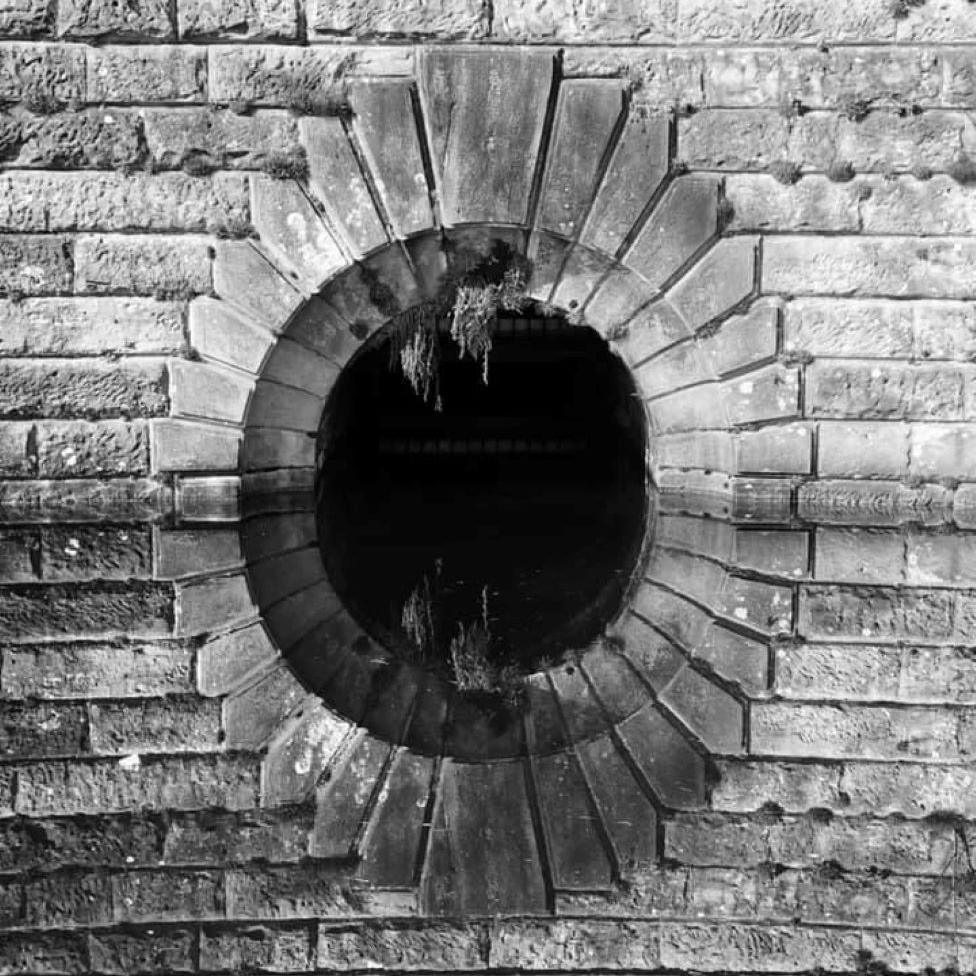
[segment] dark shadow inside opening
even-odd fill
[[[462,357],[442,324],[439,376],[440,411],[412,391],[382,332],[367,343],[343,372],[329,399],[322,428],[317,504],[320,546],[331,582],[358,623],[398,658],[438,673],[464,693],[514,700],[523,675],[554,663],[597,638],[617,611],[638,565],[647,521],[646,422],[630,373],[596,332],[531,308],[521,315],[498,318],[486,384],[481,363]]]

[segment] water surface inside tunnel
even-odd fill
[[[521,676],[551,665],[597,637],[616,612],[639,561],[647,525],[648,495],[645,474],[645,419],[628,370],[593,329],[571,326],[558,316],[524,315],[498,319],[485,383],[481,363],[461,356],[443,326],[440,331],[439,404],[416,394],[399,369],[390,341],[382,335],[369,342],[343,373],[330,398],[323,427],[318,502],[319,540],[330,581],[359,623],[396,658],[440,675],[465,695],[496,697],[517,705]]]

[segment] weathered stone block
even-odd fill
[[[100,359],[78,360],[46,359],[7,360],[0,363],[0,382],[3,386],[6,400],[2,413],[11,417],[107,417],[154,416],[165,412],[168,405],[164,366],[158,359],[134,358],[118,363],[108,363]]]
[[[247,426],[277,428],[312,432],[317,431],[321,422],[324,405],[324,398],[290,387],[260,379],[255,386],[247,414]]]
[[[91,705],[91,746],[93,751],[103,753],[214,751],[220,747],[220,711],[216,702],[190,698],[151,700],[138,703]]]
[[[152,295],[158,299],[186,298],[211,292],[212,283],[211,267],[212,261],[209,239],[190,236],[173,237],[132,235],[116,236],[80,236],[76,246],[76,291],[80,293],[111,293]]]
[[[272,333],[247,321],[240,311],[226,302],[200,297],[189,304],[189,336],[192,347],[205,358],[236,367],[256,374],[260,369],[269,350],[275,341]]]
[[[172,415],[241,424],[254,386],[252,379],[237,372],[206,364],[175,359],[168,362],[169,391]]]
[[[181,305],[138,298],[28,298],[21,301],[0,300],[0,349],[6,355],[86,355],[141,353],[179,353],[185,349]]]
[[[18,298],[25,295],[58,295],[71,293],[74,276],[74,246],[69,240],[52,236],[30,235],[0,236],[0,295]]]
[[[526,49],[518,52],[427,52],[422,59],[421,89],[431,130],[433,163],[438,175],[442,215],[446,224],[485,221],[517,224],[526,220],[529,188],[542,133],[546,103],[552,78],[551,55]],[[521,110],[513,117],[507,98],[501,93],[510,90],[520,91]],[[493,153],[483,152],[487,138],[492,138]]]
[[[11,0],[0,13],[0,37],[34,37],[50,35],[53,25],[53,11],[48,3],[43,0]]]
[[[275,330],[281,327],[302,302],[302,293],[268,257],[252,244],[243,242],[224,242],[217,246],[213,272],[214,289],[221,298],[238,306],[246,317],[269,329]]]
[[[207,92],[206,52],[204,48],[184,46],[108,46],[92,47],[87,50],[87,97],[94,102],[180,102],[193,103],[206,101]]]
[[[278,811],[246,810],[236,813],[221,811],[206,811],[200,814],[186,814],[173,817],[166,832],[162,858],[168,863],[207,864],[225,865],[251,861],[263,861],[275,863],[298,861],[307,856],[312,817],[309,807],[292,807]]]
[[[800,592],[799,622],[801,633],[807,636],[830,639],[840,637],[863,640],[919,640],[931,643],[949,639],[953,631],[953,600],[949,592],[937,590],[901,590],[890,588],[803,586]]]
[[[152,466],[154,471],[172,471],[215,470],[236,471],[241,438],[240,431],[221,426],[175,420],[157,420],[150,424]]]
[[[296,268],[311,290],[316,290],[347,263],[342,250],[313,206],[305,191],[293,181],[278,180],[256,175],[252,180],[254,221],[263,243],[285,267]],[[343,213],[349,221],[359,224],[363,222],[349,198],[355,195],[355,187],[350,187],[350,195],[343,194]],[[374,245],[385,241],[385,235],[372,206],[366,186],[362,184],[360,198],[364,198],[377,225],[379,236],[369,242]],[[316,152],[311,167],[313,174],[322,162],[322,152]],[[334,179],[327,177],[323,186],[340,186]]]
[[[193,636],[228,627],[256,616],[257,609],[252,602],[244,575],[214,578],[197,583],[177,586],[176,599],[176,632],[182,636]]]
[[[16,802],[17,812],[28,816],[59,815],[150,809],[197,809],[214,806],[233,810],[253,807],[257,802],[258,764],[252,758],[216,756],[148,757],[137,764],[131,762],[122,764],[116,759],[100,759],[87,762],[45,762],[22,767],[18,783]]]
[[[882,0],[869,0],[855,8],[826,6],[813,0],[804,0],[785,9],[778,0],[763,0],[759,3],[737,0],[717,8],[705,0],[691,0],[681,5],[677,20],[678,38],[684,42],[720,41],[764,41],[814,42],[822,40],[837,41],[893,40],[895,35],[895,20]]]
[[[7,102],[19,102],[30,92],[40,91],[66,104],[72,98],[83,99],[85,95],[85,52],[83,48],[71,45],[51,44],[7,43],[0,47],[0,97]]]
[[[121,111],[83,110],[47,116],[21,116],[19,120],[16,149],[11,155],[13,164],[28,167],[55,168],[64,167],[102,169],[133,167],[141,160],[140,125],[137,115]]]
[[[80,637],[91,638],[127,636],[167,636],[172,630],[172,595],[168,588],[130,581],[126,585],[107,583],[82,587],[53,584],[4,590],[0,618],[0,637],[17,642],[27,642],[34,638]]]
[[[275,807],[302,801],[313,792],[317,782],[343,742],[355,726],[332,712],[319,701],[311,701],[275,734],[262,768],[263,805]],[[423,802],[428,799],[424,790]]]
[[[914,296],[956,298],[973,297],[974,291],[964,272],[974,258],[967,238],[942,238],[926,240],[894,237],[826,238],[771,237],[765,243],[762,276],[764,290],[794,294],[854,295],[861,296]]]
[[[148,431],[146,425],[138,422],[104,421],[93,423],[82,421],[41,422],[15,426],[31,430],[35,449],[36,473],[43,478],[73,478],[97,475],[133,475],[145,473],[148,469]]]
[[[238,529],[196,529],[156,530],[154,534],[153,556],[155,577],[159,579],[173,579],[202,574],[211,574],[240,567],[243,560]]]
[[[166,972],[181,973],[194,972],[195,931],[188,929],[169,929],[161,932],[152,930],[135,933],[123,933],[101,932],[89,936],[88,949],[92,968],[101,973],[118,976],[133,972],[156,973]]]
[[[280,919],[317,917],[323,919],[362,914],[362,907],[356,892],[350,890],[341,868],[327,862],[306,861],[303,865],[275,866],[260,866],[227,872],[227,913],[230,918]]]
[[[358,38],[381,37],[411,37],[430,38],[441,42],[452,39],[474,39],[488,35],[490,22],[487,12],[476,0],[464,0],[460,3],[453,3],[448,0],[437,0],[433,3],[410,2],[398,3],[387,0],[370,0],[366,4],[345,0],[335,3],[324,0],[313,0],[309,14],[309,27],[317,34],[326,36],[345,35]]]
[[[277,653],[261,624],[253,624],[244,628],[222,636],[203,644],[197,652],[197,682],[201,694],[210,696],[226,694],[241,682],[250,673],[274,660]]]
[[[251,928],[241,931],[204,931],[201,936],[200,949],[201,966],[216,972],[227,971],[304,972],[314,968],[314,955],[308,926],[302,925],[298,927]]]
[[[421,929],[406,930],[374,924],[362,928],[322,926],[319,931],[317,968],[351,968],[368,964],[404,970],[429,969],[436,971],[486,969],[483,946],[485,940],[481,925],[448,925],[443,923]]]
[[[16,704],[4,703],[4,724],[0,731],[0,755],[6,760],[51,756],[74,755],[87,751],[86,743],[88,722],[83,708],[75,704],[57,705]]]
[[[621,922],[602,919],[533,922],[507,921],[499,923],[492,929],[488,961],[492,967],[508,966],[541,969],[551,968],[567,971],[592,968],[619,969],[650,969],[659,966],[658,927],[656,922],[638,921]]]
[[[171,40],[175,33],[169,6],[162,0],[144,0],[124,5],[99,3],[95,0],[68,0],[58,8],[57,31],[60,37],[88,41],[98,39]]]
[[[6,698],[119,698],[190,693],[193,689],[193,657],[191,649],[175,643],[147,644],[60,643],[47,645],[11,647],[4,652],[0,689]]]
[[[976,480],[976,458],[972,446],[976,440],[976,429],[970,424],[918,424],[911,427],[909,470],[911,474],[934,480],[940,478]]]
[[[836,183],[819,176],[809,176],[790,186],[785,186],[770,175],[729,175],[726,181],[727,198],[732,207],[731,228],[736,230],[811,231],[841,231],[858,232],[861,228],[859,208],[863,183]]]
[[[868,362],[824,362],[811,363],[806,370],[805,410],[809,416],[848,418],[853,417],[919,420],[968,420],[976,418],[969,413],[970,390],[973,380],[971,367],[958,366],[908,365]]]
[[[753,431],[743,431],[737,434],[735,442],[736,460],[736,472],[741,473],[782,474],[809,474],[811,470],[812,438],[813,429],[810,425],[792,424],[783,426],[772,426]]]
[[[909,428],[903,424],[864,423],[823,423],[819,425],[818,468],[821,477],[856,478],[902,478],[908,471]]]
[[[180,0],[175,9],[180,39],[222,39],[263,41],[296,39],[298,34],[297,8],[286,0],[222,0],[214,4],[202,4],[188,0]]]
[[[224,706],[224,725],[228,747],[254,750],[263,746],[277,730],[286,717],[297,709],[308,697],[308,693],[295,676],[289,666],[282,662],[252,685],[228,698]]]
[[[186,920],[192,921],[223,916],[224,906],[222,875],[216,872],[144,871],[129,871],[112,877],[112,898],[116,922],[152,922]]]
[[[286,468],[313,468],[315,464],[315,439],[310,432],[259,428],[246,430],[243,446],[243,464],[246,471],[272,470]]]

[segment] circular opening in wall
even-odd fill
[[[423,338],[386,328],[369,341],[343,371],[329,398],[320,437],[317,519],[322,556],[332,585],[358,623],[401,664],[421,668],[471,702],[518,709],[526,675],[553,665],[599,636],[619,607],[640,559],[647,520],[646,423],[630,373],[596,332],[528,307],[495,320],[489,349],[464,348],[452,339],[450,319],[439,319]]]

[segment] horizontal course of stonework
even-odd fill
[[[314,2],[194,3],[17,0],[0,11],[0,677],[0,973],[577,971],[853,972],[866,952],[895,972],[976,968],[972,844],[976,839],[976,558],[976,298],[972,172],[976,8],[962,0],[918,4],[671,0],[643,4]],[[364,340],[444,280],[444,240],[473,249],[500,238],[532,260],[531,293],[597,328],[630,367],[646,405],[658,504],[651,550],[627,607],[598,648],[530,680],[528,721],[484,756],[486,729],[456,721],[446,750],[412,749],[449,726],[424,727],[423,688],[402,683],[377,702],[362,654],[327,660],[317,688],[296,679],[287,657],[302,642],[352,649],[363,634],[335,597],[321,564],[314,521],[315,437],[330,388]],[[350,109],[323,115],[313,96],[339,85]]]

